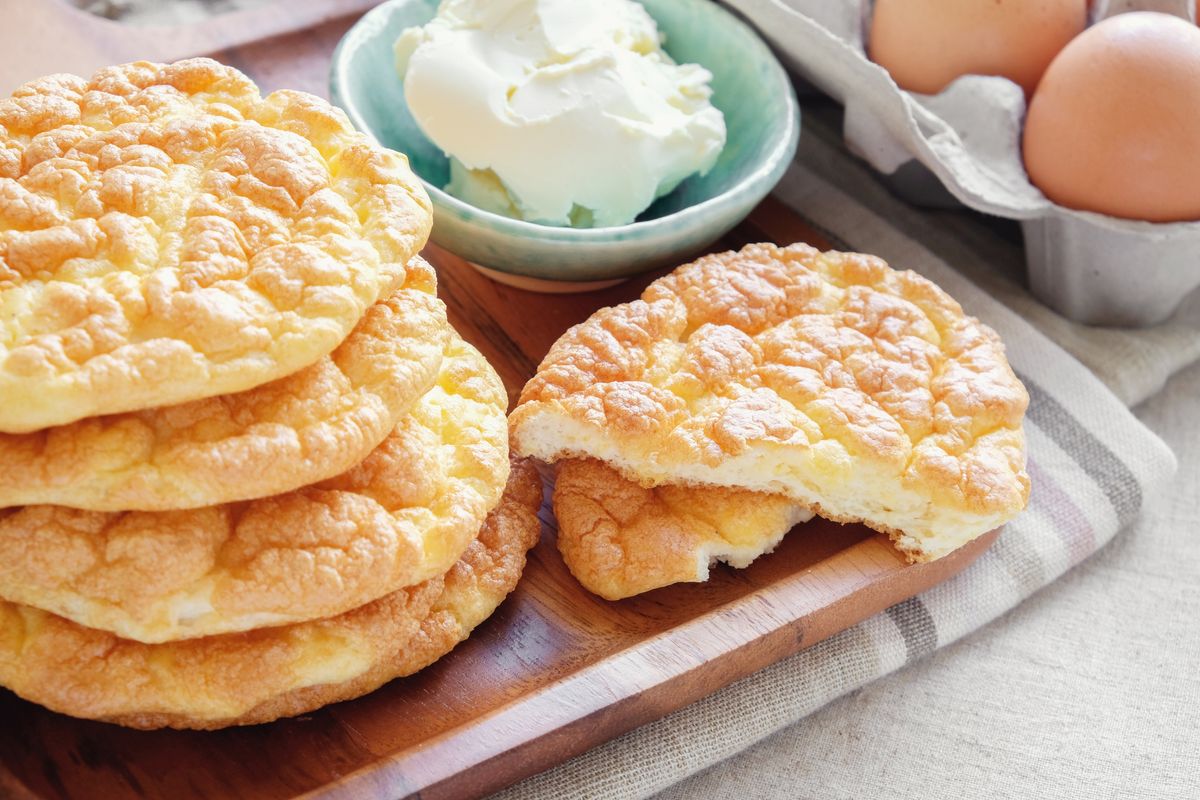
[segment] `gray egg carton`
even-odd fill
[[[751,20],[801,75],[845,106],[844,137],[848,148],[881,172],[895,191],[920,204],[944,205],[948,199],[999,217],[1020,220],[1024,234],[1030,288],[1039,299],[1074,321],[1097,325],[1146,326],[1166,321],[1190,292],[1200,286],[1200,222],[1155,224],[1070,209],[1053,203],[1030,182],[1021,160],[1020,139],[1025,109],[1024,93],[1015,83],[1000,77],[964,76],[934,96],[900,90],[884,69],[867,59],[865,47],[870,10],[870,0],[724,0]],[[1092,20],[1128,10],[1160,10],[1192,20],[1195,6],[1190,0],[1099,0],[1093,4]]]

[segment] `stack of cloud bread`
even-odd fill
[[[561,553],[572,572],[589,590],[612,600],[676,582],[705,580],[714,559],[741,566],[773,548],[794,525],[816,514],[838,522],[859,522],[886,534],[912,562],[934,560],[1006,522],[1025,506],[1029,491],[1022,424],[1028,395],[1010,368],[1000,339],[930,281],[866,255],[760,244],[699,259],[652,283],[637,301],[600,310],[557,341],[525,388],[510,420],[515,451],[558,464],[554,501]]]
[[[263,99],[245,75],[208,59],[165,65],[138,63],[102,70],[89,81],[61,74],[26,84],[0,106],[0,685],[57,711],[139,727],[217,727],[266,721],[359,695],[439,659],[491,613],[514,586],[537,534],[541,484],[529,464],[509,461],[505,392],[494,370],[448,324],[431,268],[417,256],[432,225],[429,202],[403,156],[374,146],[327,103],[306,94],[279,91]]]

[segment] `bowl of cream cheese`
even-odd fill
[[[533,289],[564,291],[589,289],[692,257],[740,222],[780,179],[795,153],[800,125],[798,106],[788,75],[755,31],[709,0],[392,0],[370,11],[345,35],[334,55],[330,78],[331,96],[357,126],[384,145],[406,153],[435,206],[432,240],[499,280]]]

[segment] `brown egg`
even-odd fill
[[[1030,96],[1047,65],[1068,42],[1085,28],[1087,21],[1087,0],[876,0],[870,27],[868,51],[871,59],[886,68],[900,87],[929,95],[940,91],[954,79],[965,74],[1000,75],[1017,82]]]
[[[1180,18],[1160,13],[1140,12],[1117,15],[1100,22],[1072,41],[1051,64],[1030,103],[1023,136],[1023,155],[1030,180],[1059,205],[1122,217],[1160,222],[1200,219],[1200,28]]]

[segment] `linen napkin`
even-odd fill
[[[915,269],[936,282],[1003,336],[1011,362],[1031,394],[1026,422],[1032,490],[1029,506],[975,564],[955,578],[685,708],[494,795],[499,800],[570,797],[615,800],[646,797],[736,753],[830,702],[987,624],[1104,546],[1169,482],[1176,469],[1175,458],[1165,444],[1141,424],[1093,372],[1034,326],[1041,323],[1085,357],[1125,357],[1136,353],[1138,364],[1123,363],[1104,370],[1106,380],[1130,401],[1152,393],[1172,370],[1198,356],[1163,332],[1099,331],[1099,336],[1060,318],[1031,299],[1020,286],[996,275],[989,259],[996,251],[980,251],[892,197],[832,143],[804,129],[799,157],[774,194],[841,247],[878,254],[897,267]],[[933,241],[962,271],[952,268],[925,243]],[[1160,348],[1172,356],[1166,364],[1154,360]],[[987,288],[974,284],[964,273],[979,279]]]

